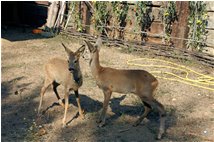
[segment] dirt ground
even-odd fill
[[[44,112],[41,117],[37,118],[37,109],[39,104],[40,94],[40,90],[43,84],[44,75],[43,66],[50,58],[57,57],[66,59],[66,54],[60,42],[63,41],[72,50],[76,50],[83,42],[81,40],[59,36],[52,38],[44,38],[40,36],[33,35],[29,32],[24,33],[20,30],[13,30],[3,31],[1,41],[1,72],[2,70],[1,80],[1,140],[5,142],[10,141],[44,141],[48,142],[61,141],[94,142],[101,141],[106,142],[110,141],[115,142],[154,142],[157,134],[159,125],[159,116],[157,111],[150,113],[147,119],[138,126],[134,128],[132,125],[139,117],[144,110],[142,105],[138,98],[132,94],[123,94],[113,93],[108,109],[106,126],[102,128],[98,128],[96,122],[102,109],[103,93],[96,85],[89,68],[88,62],[81,58],[80,63],[84,79],[83,86],[79,89],[82,106],[86,113],[86,117],[83,121],[78,116],[78,110],[74,95],[70,95],[70,106],[68,110],[67,120],[68,124],[66,128],[62,128],[62,119],[64,114],[64,110],[57,102],[57,100],[51,88],[46,92],[42,108]],[[214,140],[214,92],[174,81],[165,80],[159,78],[159,86],[157,91],[156,98],[164,105],[167,112],[166,128],[166,132],[161,142],[206,142]],[[205,66],[195,61],[185,61],[154,56],[152,53],[131,53],[118,48],[102,46],[100,53],[100,61],[103,66],[126,69],[133,68],[144,69],[148,71],[154,70],[150,67],[138,67],[127,65],[126,60],[142,57],[153,57],[156,59],[162,59],[174,62],[188,67],[194,70],[207,75],[214,76],[213,69]],[[59,87],[59,92],[63,98],[63,92],[62,87]]]

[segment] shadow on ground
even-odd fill
[[[12,42],[13,41],[21,41],[26,40],[39,39],[43,39],[48,37],[45,37],[39,34],[33,34],[32,32],[33,28],[25,27],[21,27],[15,26],[17,27],[13,26],[10,26],[6,29],[2,29],[1,37],[4,39],[6,39]],[[14,36],[11,36],[12,35]]]
[[[154,141],[159,125],[159,116],[156,111],[152,112],[148,115],[149,123],[140,125],[137,127],[132,127],[133,121],[124,120],[124,122],[116,121],[123,115],[127,115],[136,117],[143,113],[144,110],[142,105],[137,106],[121,105],[121,101],[126,97],[124,95],[120,97],[111,99],[109,106],[112,110],[114,114],[107,119],[107,125],[102,128],[98,128],[96,122],[102,108],[102,102],[95,100],[84,94],[80,94],[81,102],[83,108],[87,114],[91,114],[95,113],[97,115],[92,115],[87,119],[75,125],[68,125],[68,127],[59,131],[59,137],[56,138],[56,140],[64,140],[68,141],[72,140],[79,139],[79,141],[111,141],[115,140],[122,141]],[[40,92],[41,86],[38,86],[33,89],[29,87],[31,83],[16,84],[16,83],[25,79],[26,77],[22,76],[6,82],[2,82],[2,128],[4,131],[2,133],[2,141],[22,141],[29,137],[29,129],[33,124],[36,120],[37,116],[36,110],[38,106],[38,102],[34,101],[34,98],[38,97]],[[58,104],[54,101],[53,104],[47,107],[45,112],[43,116],[41,124],[50,124],[60,118],[56,116],[63,115],[63,108],[60,108],[60,112],[56,113],[57,108],[56,107]],[[13,88],[14,84],[20,88],[25,88],[31,90],[29,94],[24,97],[17,99],[14,101],[7,101],[10,94],[13,97],[19,97],[14,94]],[[175,110],[171,109],[167,121],[167,128],[173,126],[176,122],[175,114]],[[69,95],[69,103],[77,108],[77,104],[76,102],[75,95]],[[73,118],[67,118],[68,123],[72,123]],[[84,136],[80,137],[82,133]],[[34,140],[31,137],[30,140]]]
[[[38,97],[39,91],[40,91],[40,87],[31,88],[28,86],[32,83],[27,84],[23,83],[23,84],[16,85],[17,82],[20,81],[24,80],[25,78],[23,75],[22,77],[18,77],[6,82],[1,83],[2,87],[1,94],[2,92],[1,103],[2,103],[1,110],[2,113],[1,118],[2,123],[1,127],[3,131],[2,132],[1,137],[2,135],[2,141],[23,141],[26,136],[28,132],[29,127],[31,126],[36,116],[35,110],[35,106],[39,105],[38,104],[38,103],[34,101],[34,98]],[[20,87],[20,88],[31,89],[30,94],[24,94],[24,92],[16,92],[19,93],[23,93],[23,97],[20,97],[20,94],[16,94],[12,91],[11,91],[14,86],[14,85]]]
[[[133,121],[125,120],[123,122],[119,121],[114,121],[121,117],[121,112],[127,115],[138,116],[140,111],[142,110],[141,106],[124,106],[118,103],[124,99],[124,96],[112,99],[111,102],[111,108],[114,109],[115,116],[109,118],[106,126],[101,128],[97,127],[97,123],[95,122],[98,116],[91,117],[89,120],[81,122],[73,126],[70,126],[57,132],[57,136],[51,140],[56,141],[83,141],[104,142],[108,141],[121,142],[128,142],[130,141],[139,142],[143,141],[148,142],[154,142],[158,132],[159,122],[159,116],[156,112],[152,113],[148,116],[149,122],[136,127],[132,127]],[[186,131],[188,132],[183,131],[174,133],[169,132],[171,127],[175,126],[177,122],[177,117],[176,109],[170,106],[166,106],[167,110],[166,130],[168,129],[164,135],[162,140],[159,141],[164,142],[171,141],[175,142],[186,141],[186,142],[191,141],[200,141],[202,138],[196,135],[192,135],[191,131]],[[195,119],[195,120],[184,122],[188,125],[190,123],[194,124],[197,121],[203,121]],[[185,128],[187,126],[180,126]],[[115,122],[111,122],[109,123],[110,120]],[[135,112],[131,112],[132,109]]]

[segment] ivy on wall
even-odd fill
[[[122,2],[115,1],[113,2],[111,2],[113,15],[116,19],[116,23],[118,24],[116,24],[119,28],[120,36],[119,34],[120,39],[121,37],[122,39],[124,34],[123,33],[124,29],[122,28],[126,27],[127,19],[128,12],[129,8],[129,3],[128,5],[127,1],[120,3]],[[115,26],[115,23],[114,24]]]
[[[147,32],[149,29],[154,19],[154,17],[152,15],[152,8],[146,5],[152,5],[152,1],[138,1],[135,6],[136,8],[136,15],[135,13],[136,19],[135,18],[136,22],[140,27],[140,30],[143,32]],[[147,34],[145,33],[141,33],[141,37],[142,41],[148,40],[147,39]]]
[[[122,3],[117,1],[113,2],[112,1],[112,6],[113,12],[119,24],[118,25],[122,27],[125,27],[126,19],[128,14],[129,6],[127,2],[127,1]]]
[[[110,6],[110,2],[95,2],[94,5],[95,11],[92,18],[93,18],[94,24],[95,24],[95,28],[101,33],[106,35],[107,34],[106,32],[106,28],[107,30],[106,26],[109,25],[110,13],[109,6],[110,8],[109,4]]]
[[[80,13],[81,8],[79,7],[81,7],[81,3],[79,2],[77,2],[73,1],[72,3],[72,1],[68,3],[70,4],[68,5],[70,10],[73,8],[74,8],[73,14],[74,18],[74,21],[76,25],[75,25],[78,32],[82,32],[83,31],[82,20],[81,11]]]
[[[206,35],[208,31],[206,29],[208,22],[208,17],[206,8],[206,4],[202,1],[190,1],[189,4],[190,13],[188,19],[188,23],[189,29],[188,38],[193,40],[189,40],[187,43],[187,47],[193,49],[191,50],[195,50],[202,51],[204,46],[205,46],[206,36]]]
[[[172,25],[175,21],[176,19],[177,21],[176,6],[176,2],[174,1],[169,1],[169,3],[168,1],[164,7],[163,6],[162,15],[162,20],[164,27],[164,32],[165,34],[164,39],[165,43],[169,44],[170,42],[170,38],[172,31]]]

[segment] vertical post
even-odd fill
[[[54,25],[56,21],[57,17],[57,12],[58,14],[59,9],[58,5],[59,3],[55,1],[51,2],[51,3],[48,8],[48,13],[46,26],[49,28],[55,27],[54,26]]]
[[[82,14],[83,18],[82,16],[83,20],[83,29],[85,29],[85,32],[88,33],[90,32],[90,25],[89,27],[90,23],[90,20],[91,16],[89,7],[86,5],[86,2],[82,2],[83,4],[82,3],[83,9]]]
[[[189,7],[189,2],[187,1],[177,1],[176,4],[176,9],[178,17],[178,21],[174,21],[176,22],[172,25],[172,32],[171,36],[173,37],[184,38],[188,38],[188,34],[189,30],[188,25]],[[172,42],[175,47],[180,48],[185,48],[186,44],[185,45],[186,41],[182,39],[172,39]]]

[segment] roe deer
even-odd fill
[[[68,56],[68,61],[58,58],[54,58],[50,60],[49,61],[45,66],[45,79],[44,86],[42,87],[40,95],[41,95],[40,103],[38,109],[38,115],[40,112],[44,94],[47,89],[50,85],[52,85],[54,93],[55,93],[60,105],[61,105],[65,108],[64,117],[62,121],[63,125],[63,127],[66,125],[65,120],[66,122],[66,117],[69,101],[68,99],[70,91],[74,91],[78,107],[80,118],[84,118],[83,110],[82,109],[80,104],[80,100],[78,90],[78,88],[82,86],[83,81],[82,79],[82,75],[79,64],[79,60],[80,56],[83,52],[85,49],[85,45],[81,46],[75,53],[73,52],[69,49],[62,43]],[[57,88],[60,84],[64,86],[64,92],[65,106],[64,104],[60,98],[60,97],[57,91]]]
[[[105,117],[108,106],[109,101],[111,97],[112,92],[125,93],[133,93],[139,97],[143,103],[144,105],[145,111],[140,117],[134,124],[133,126],[135,126],[139,125],[144,118],[145,118],[152,108],[156,108],[159,112],[160,118],[160,123],[159,132],[157,138],[157,139],[161,139],[165,129],[165,119],[166,113],[164,108],[163,105],[156,100],[154,99],[153,95],[158,85],[158,82],[156,78],[152,75],[146,71],[142,70],[122,70],[106,67],[102,67],[99,62],[99,47],[102,43],[102,42],[101,38],[98,38],[96,44],[92,45],[89,41],[85,41],[89,49],[91,58],[89,63],[91,70],[93,78],[94,77],[99,88],[101,88],[104,94],[104,99],[103,108],[102,112],[98,121],[99,125],[99,127],[102,127],[105,123]]]

